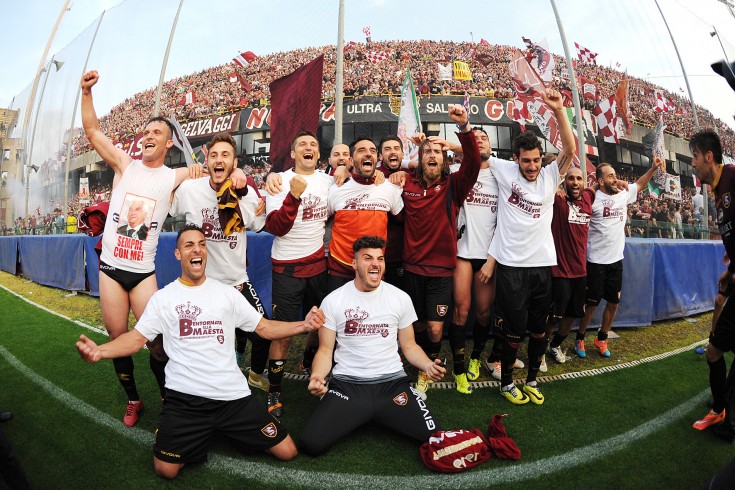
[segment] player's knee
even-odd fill
[[[289,436],[274,447],[270,448],[269,453],[279,460],[284,461],[289,461],[295,459],[298,455],[298,450],[292,438]]]
[[[706,356],[708,363],[712,364],[718,361],[722,358],[723,354],[720,350],[715,347],[710,343],[707,347],[706,352]]]
[[[171,463],[165,462],[161,460],[154,457],[154,469],[157,476],[168,479],[172,479],[176,478],[182,466],[181,464]]]
[[[545,339],[547,335],[545,330],[544,330],[540,332],[529,332],[530,336],[534,339],[539,340],[543,340]]]

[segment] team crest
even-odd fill
[[[445,316],[448,310],[448,305],[437,305],[436,310],[438,315],[443,317],[444,316]]]
[[[277,436],[278,432],[276,427],[274,423],[272,422],[262,428],[261,431],[265,436],[270,438],[274,438]]]
[[[217,335],[217,341],[221,344],[225,343],[224,342],[224,335]]]
[[[731,196],[729,192],[727,193],[725,193],[722,198],[724,207],[729,209],[729,205],[731,204]]]
[[[397,405],[401,406],[405,406],[406,405],[408,401],[408,397],[406,393],[407,392],[403,392],[393,398],[393,402]]]

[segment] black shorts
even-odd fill
[[[393,262],[391,263],[386,263],[385,267],[385,271],[383,279],[386,282],[404,291],[404,270],[402,262]]]
[[[127,271],[113,267],[105,263],[100,260],[99,270],[109,277],[111,278],[121,285],[125,291],[129,292],[144,280],[150,276],[155,274],[155,270],[145,273],[139,273]]]
[[[267,313],[257,292],[253,286],[249,281],[246,281],[241,284],[234,286],[257,312],[266,319],[268,319]],[[242,347],[242,350],[236,349],[240,353],[245,347],[245,339],[249,339],[254,343],[260,343],[265,346],[266,350],[270,345],[270,340],[264,339],[258,335],[255,331],[250,332],[246,332],[240,329],[235,329],[237,345]]]
[[[155,457],[168,463],[197,463],[206,461],[209,442],[215,433],[219,432],[231,441],[238,450],[245,452],[266,450],[282,442],[289,435],[277,419],[269,414],[265,406],[250,396],[230,401],[220,401],[186,394],[171,390],[166,390],[165,400],[155,435],[153,450]]]
[[[730,292],[713,332],[710,343],[719,350],[723,352],[731,351],[735,351],[735,300],[732,288],[728,288]]]
[[[622,286],[623,266],[623,260],[610,264],[598,264],[587,262],[587,276],[586,305],[595,306],[599,305],[601,299],[605,299],[608,303],[617,304],[620,302],[620,298]]]
[[[272,315],[274,320],[283,321],[299,321],[301,312],[306,313],[314,306],[319,306],[326,295],[328,275],[325,271],[309,278],[297,278],[285,273],[272,272]]]
[[[359,427],[371,421],[377,422],[402,435],[421,443],[428,441],[431,434],[440,428],[425,403],[405,378],[374,384],[360,384],[347,382],[332,378],[328,386],[328,392],[324,395],[306,423],[300,439],[300,445],[304,452],[314,455],[324,454],[338,441]]]
[[[586,277],[574,278],[563,278],[552,277],[553,303],[549,320],[556,325],[563,317],[576,318],[583,318],[584,314],[586,283]]]
[[[482,267],[486,262],[486,259],[468,259],[461,257],[457,258],[468,262],[471,264],[473,273],[477,273]]]
[[[415,274],[409,271],[404,271],[404,282],[405,292],[410,296],[419,321],[445,321],[452,298],[452,277],[431,277]]]
[[[521,343],[526,331],[533,333],[541,333],[545,331],[547,318],[552,302],[551,267],[516,267],[506,266],[498,263],[496,269],[496,302],[495,333],[510,343]]]
[[[328,294],[348,283],[354,280],[354,278],[348,278],[332,274],[329,274],[327,281],[327,294]]]

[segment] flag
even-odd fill
[[[183,129],[174,115],[171,115],[168,119],[174,129],[172,136],[173,143],[183,154],[188,167],[189,167],[196,163],[199,163]]]
[[[668,112],[675,109],[675,107],[665,96],[662,91],[656,89],[656,105],[654,109],[658,113]]]
[[[627,74],[624,74],[623,78],[619,81],[615,95],[614,94],[617,109],[617,113],[619,117],[619,121],[623,124],[625,133],[629,135],[632,127],[632,116],[629,109],[628,98],[628,94],[629,80]]]
[[[559,92],[561,93],[563,100],[563,106],[569,108],[574,107],[573,96],[571,88],[567,84],[562,84],[559,88]]]
[[[490,46],[490,43],[483,38],[482,37],[478,45],[485,46]]]
[[[651,198],[657,199],[661,196],[663,188],[658,184],[652,181],[649,181],[647,185],[647,189],[649,194]]]
[[[189,91],[178,101],[178,105],[183,105],[183,106],[192,104],[196,104],[196,96],[194,92],[193,91]]]
[[[593,53],[588,49],[579,45],[576,41],[575,46],[578,52],[578,59],[583,62],[592,64],[596,65],[596,58],[598,55],[598,53]]]
[[[459,80],[472,80],[472,75],[468,63],[459,60],[455,60],[453,63],[454,79]]]
[[[323,54],[309,63],[300,67],[292,73],[273,81],[269,85],[271,96],[271,138],[270,157],[273,171],[279,172],[289,168],[292,163],[290,156],[290,146],[292,138],[300,131],[306,131],[317,132],[321,102],[324,56]]]
[[[582,87],[583,99],[589,99],[596,100],[597,96],[597,86],[594,80],[581,76],[580,77],[580,84]]]
[[[237,56],[233,58],[233,62],[244,68],[248,66],[253,61],[258,58],[254,53],[250,51],[246,51],[237,55]]]
[[[247,81],[244,78],[241,74],[237,73],[236,72],[236,77],[242,89],[246,92],[248,92],[252,90],[252,85]]]
[[[371,63],[376,64],[388,59],[389,55],[386,51],[371,51],[367,54],[367,58]]]
[[[615,66],[617,67],[615,68],[620,68],[621,66],[622,65],[618,62],[616,62]]]
[[[344,45],[343,51],[346,51],[358,44],[352,40]]]
[[[402,141],[405,152],[404,163],[418,160],[418,147],[410,139],[413,135],[422,131],[418,107],[413,80],[409,69],[406,74],[401,90],[400,110],[398,124],[397,135]]]
[[[665,126],[661,117],[660,117],[655,129],[643,136],[641,140],[643,147],[643,154],[649,158],[649,160],[653,160],[654,156],[658,156],[663,157],[665,149],[664,142],[664,132]]]
[[[528,47],[531,58],[529,62],[539,75],[544,82],[550,82],[553,77],[553,71],[555,67],[555,61],[552,54],[548,51],[548,44],[546,38],[543,38],[540,42],[536,43],[527,38],[523,37],[523,41]]]
[[[517,92],[513,89],[513,102],[510,111],[509,115],[514,121],[518,122],[520,126],[521,132],[526,132],[525,123],[530,117],[523,101],[519,100],[516,96]]]
[[[451,81],[453,76],[452,67],[451,63],[444,65],[437,63],[438,67],[438,81]]]
[[[617,125],[617,111],[615,99],[614,95],[612,97],[600,100],[599,102],[592,111],[592,113],[596,118],[599,130],[602,135],[605,142],[620,144]]]
[[[371,30],[369,26],[367,26],[362,29],[362,31],[366,37],[366,43],[369,44],[371,43]]]
[[[561,137],[559,133],[559,124],[553,112],[543,101],[541,94],[546,88],[538,73],[530,66],[526,59],[520,51],[516,51],[511,60],[509,70],[516,92],[515,98],[523,103],[528,114],[530,114],[544,137],[557,149],[561,149]],[[579,166],[579,158],[575,153],[574,164]],[[524,113],[519,110],[520,115]]]
[[[465,109],[468,116],[469,118],[470,112],[470,107],[469,103],[470,99],[470,94],[466,91],[465,91],[463,99],[463,106]]]
[[[484,66],[486,67],[493,62],[493,58],[492,55],[484,53],[480,53],[475,55],[475,59],[479,62]]]

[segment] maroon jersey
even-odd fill
[[[385,252],[385,260],[386,264],[396,264],[402,262],[402,252],[404,240],[404,226],[402,217],[402,213],[398,215],[388,214],[388,219],[387,236]],[[387,181],[394,172],[386,166],[381,165],[375,170],[382,172]],[[395,171],[401,171],[400,167]]]
[[[477,179],[481,164],[478,146],[473,133],[458,133],[464,156],[460,170],[429,188],[424,188],[423,183],[413,173],[408,176],[403,190],[404,210],[404,240],[403,255],[404,269],[419,275],[439,277],[451,277],[456,264],[457,249],[456,245],[457,239],[456,217],[458,211]],[[451,185],[451,202],[449,191]]]
[[[587,188],[582,191],[580,199],[575,201],[571,201],[556,194],[554,202],[552,223],[551,225],[557,259],[557,265],[552,268],[552,277],[571,278],[586,277],[586,254],[590,221],[592,214],[592,204],[595,198],[595,193],[591,188]]]
[[[722,170],[719,176],[713,184],[713,188],[715,195],[715,205],[719,230],[727,254],[731,260],[729,268],[730,272],[735,272],[735,233],[733,233],[733,226],[735,226],[735,206],[733,203],[733,197],[735,197],[735,166],[731,165],[722,165]]]

